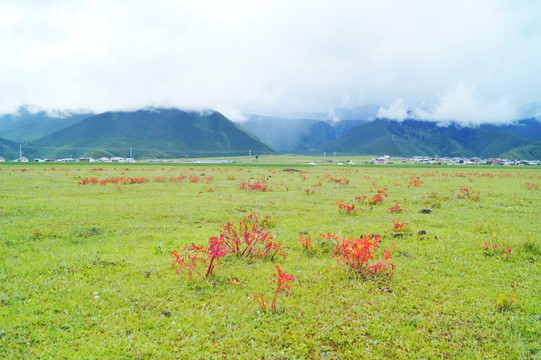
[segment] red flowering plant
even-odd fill
[[[363,275],[375,275],[380,274],[391,275],[395,267],[393,263],[389,261],[391,254],[387,249],[384,250],[382,259],[374,264],[370,265],[370,260],[373,259],[381,241],[381,235],[364,234],[360,237],[356,238],[343,238],[337,241],[337,245],[334,249],[335,253],[331,256],[337,259],[336,267],[345,266],[350,271],[356,274]]]
[[[335,201],[335,203],[338,207],[339,212],[340,214],[344,214],[353,215],[357,213],[357,208],[356,210],[355,205],[356,204],[345,201]]]
[[[286,297],[289,295],[290,287],[288,283],[294,281],[294,276],[286,274],[280,269],[279,265],[276,265],[277,273],[273,275],[270,279],[272,283],[276,284],[276,287],[271,305],[271,311],[275,312],[277,310],[276,305],[277,299],[279,294],[283,292]],[[253,291],[252,296],[252,300],[257,302],[261,309],[266,311],[268,306],[266,302],[264,301],[264,297],[262,293]]]
[[[394,200],[394,205],[391,206],[387,211],[391,213],[397,213],[406,212],[408,211],[401,207],[401,202],[397,200]]]
[[[300,233],[299,234],[298,241],[302,248],[307,251],[313,248],[313,240],[309,233],[302,232]]]
[[[228,251],[234,254],[238,257],[244,257],[255,256],[271,259],[278,255],[282,255],[285,259],[286,255],[283,243],[275,241],[267,227],[270,221],[269,216],[262,220],[259,219],[260,213],[254,212],[239,221],[238,227],[233,223],[229,221],[226,225],[223,225],[223,240]]]
[[[480,199],[480,195],[478,191],[471,190],[471,188],[462,187],[459,191],[461,191],[455,196],[459,199],[466,199],[466,198],[472,201],[479,201]]]
[[[528,189],[534,193],[537,193],[539,190],[539,186],[535,183],[525,183],[525,184]]]
[[[371,206],[375,206],[379,204],[383,204],[385,201],[385,197],[387,197],[388,196],[386,192],[389,189],[385,188],[383,189],[378,189],[376,190],[376,194],[374,195],[370,198],[368,196],[364,195],[359,197],[355,197],[356,202],[357,201],[363,201],[367,203]]]
[[[412,177],[410,182],[408,186],[408,187],[412,186],[416,187],[421,185],[422,183],[423,185],[423,181],[417,177]]]
[[[213,271],[216,265],[216,261],[227,254],[228,252],[225,246],[222,234],[220,238],[213,237],[209,238],[209,242],[207,246],[197,246],[193,244],[189,247],[184,247],[184,254],[180,254],[175,250],[171,252],[174,258],[173,266],[180,275],[187,268],[189,278],[193,280],[193,273],[197,274],[203,277],[207,277],[213,275]],[[205,276],[202,271],[198,268],[202,266],[206,267]]]
[[[484,250],[484,254],[487,256],[504,255],[506,256],[506,260],[508,260],[512,252],[512,248],[508,246],[504,248],[502,246],[501,248],[495,243],[491,245],[487,242],[483,242],[482,246]]]
[[[400,218],[396,220],[392,219],[393,224],[391,230],[391,231],[396,232],[404,232],[409,230],[410,228],[410,223],[407,221],[400,221]]]
[[[276,304],[277,298],[280,292],[283,292],[287,298],[289,294],[290,287],[287,283],[294,280],[294,275],[289,275],[285,273],[280,269],[279,265],[276,264],[277,274],[273,275],[277,278],[275,279],[270,278],[271,282],[275,283],[277,287],[275,291],[273,300],[271,304],[271,310],[276,311]]]
[[[253,191],[258,191],[265,192],[269,189],[265,180],[263,179],[259,179],[252,183],[250,181],[246,182],[239,182],[238,186],[240,190]]]

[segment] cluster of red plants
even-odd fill
[[[397,213],[406,212],[408,211],[401,207],[401,202],[397,200],[394,200],[394,205],[393,205],[387,210],[391,213]]]
[[[98,180],[95,176],[90,178],[84,178],[82,181],[78,182],[78,185],[83,185],[96,184],[105,185],[109,183],[120,184],[138,184],[147,182],[151,181],[147,178],[141,177],[133,177],[135,178],[127,177],[110,177],[102,180]]]
[[[483,246],[485,253],[485,255],[490,255],[492,256],[498,254],[504,254],[506,255],[506,259],[508,259],[512,251],[512,250],[509,246],[504,248],[503,247],[501,248],[496,244],[495,243],[491,245],[487,242],[483,242],[482,246]]]
[[[120,184],[139,184],[152,181],[150,179],[143,177],[110,177],[102,180],[98,180],[95,176],[90,178],[85,178],[81,181],[77,183],[79,185],[99,184],[104,185],[109,183]],[[164,176],[157,176],[152,179],[153,182],[180,182],[185,180],[189,177],[183,175],[176,177],[171,177],[167,178]],[[199,176],[193,176],[189,178],[189,182],[196,183],[204,181],[208,183],[213,182],[213,178],[211,177],[200,178]]]
[[[171,252],[174,257],[173,266],[180,273],[182,273],[184,269],[187,269],[189,278],[192,279],[194,273],[204,277],[212,275],[217,260],[221,257],[225,256],[228,252],[224,244],[223,233],[219,239],[215,237],[211,237],[207,246],[197,246],[193,244],[189,247],[184,247],[184,254],[180,254],[175,250]],[[205,275],[203,275],[202,271],[198,270],[198,266],[202,266],[206,267]]]
[[[533,183],[525,183],[526,187],[530,190],[535,193],[539,191],[539,188],[537,184]]]
[[[345,178],[332,178],[332,176],[329,180],[329,182],[334,182],[340,184],[349,184],[349,179]]]
[[[396,232],[404,232],[409,230],[410,228],[410,223],[407,221],[400,221],[400,219],[394,220],[393,218],[392,220],[391,220],[393,223],[391,230],[391,231]]]
[[[421,179],[417,178],[412,178],[408,186],[408,187],[412,186],[416,186],[415,187],[419,186],[424,183],[423,182]]]
[[[479,201],[480,199],[480,195],[478,191],[471,190],[471,188],[462,187],[461,189],[460,187],[460,192],[455,196],[459,199],[464,199],[466,198],[472,201]]]
[[[268,228],[270,218],[268,217],[262,220],[259,219],[260,215],[258,212],[254,212],[249,215],[245,216],[239,223],[237,228],[230,220],[226,225],[223,225],[223,240],[228,251],[239,257],[248,256],[254,256],[272,259],[277,255],[286,256],[283,243],[275,241]]]
[[[355,205],[356,204],[345,201],[335,201],[335,203],[338,207],[340,215],[341,214],[348,214],[352,215],[357,213],[357,208],[356,210]]]
[[[374,274],[385,274],[390,275],[394,270],[394,264],[389,261],[391,254],[387,249],[384,249],[383,256],[381,260],[371,265],[369,263],[375,256],[375,252],[379,247],[381,240],[381,236],[369,234],[357,238],[344,238],[340,239],[334,235],[337,245],[334,249],[335,254],[331,255],[337,260],[336,267],[343,265],[351,271],[361,275]],[[333,234],[327,234],[328,237]]]
[[[84,178],[82,181],[78,182],[78,185],[82,185],[97,184],[99,183],[99,180],[97,178],[93,177],[89,178]]]
[[[310,234],[304,233],[299,233],[298,241],[304,250],[308,250],[312,248],[313,240]]]
[[[240,182],[238,185],[239,189],[243,190],[252,191],[257,191],[266,192],[268,189],[266,182],[264,179],[258,179],[260,180],[256,180],[254,183],[248,182]]]
[[[378,189],[376,190],[376,194],[374,195],[370,198],[368,196],[364,195],[360,197],[355,197],[356,202],[357,201],[362,201],[367,202],[370,206],[374,206],[378,204],[383,204],[385,201],[385,197],[389,196],[386,194],[387,188],[383,188],[385,189]]]
[[[245,257],[254,256],[272,259],[278,254],[286,256],[282,242],[276,242],[266,227],[267,219],[259,221],[259,213],[254,212],[241,220],[237,231],[232,223],[230,222],[223,226],[223,232],[217,237],[210,237],[207,246],[198,246],[194,244],[188,247],[185,247],[181,253],[175,250],[171,252],[174,258],[173,265],[180,274],[187,268],[189,278],[192,279],[194,273],[204,277],[212,275],[218,259],[230,253],[240,257]],[[203,271],[198,269],[200,266],[207,267],[203,276]]]

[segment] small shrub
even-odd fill
[[[394,264],[388,260],[392,257],[390,253],[387,249],[384,250],[383,259],[369,266],[369,261],[374,258],[374,254],[381,240],[381,236],[368,234],[357,238],[349,238],[337,240],[337,245],[334,249],[335,253],[331,256],[337,258],[336,267],[345,266],[348,270],[361,275],[374,274],[391,274],[394,270]]]

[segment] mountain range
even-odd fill
[[[130,112],[107,112],[90,116],[30,141],[24,142],[23,149],[24,155],[35,154],[46,158],[120,156],[132,156],[136,158],[170,158],[247,155],[250,150],[254,154],[275,153],[273,149],[245,131],[217,111],[188,112],[177,109],[149,108]],[[4,157],[11,158],[18,157],[19,145],[4,139]]]
[[[148,108],[135,111],[104,112],[100,114],[60,112],[54,113],[34,112],[22,107],[16,114],[0,116],[0,156],[9,159],[18,158],[21,145],[24,156],[54,158],[87,156],[91,157],[132,155],[138,159],[245,155],[251,150],[253,154],[338,152],[365,155],[411,156],[416,155],[458,157],[497,157],[527,159],[541,159],[541,123],[535,118],[526,119],[503,125],[486,124],[476,127],[467,127],[452,123],[444,126],[433,122],[410,119],[399,122],[393,120],[377,118],[377,105],[368,105],[348,110],[338,109],[330,113],[312,113],[286,114],[274,116],[250,115],[244,122],[235,123],[216,111],[184,111],[172,108]]]

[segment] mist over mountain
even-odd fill
[[[42,110],[36,111],[30,106],[20,106],[14,114],[6,114],[0,115],[0,138],[16,141],[28,141],[38,138],[76,123],[83,119],[93,115],[92,113],[88,112],[56,111],[51,111],[47,112]]]

